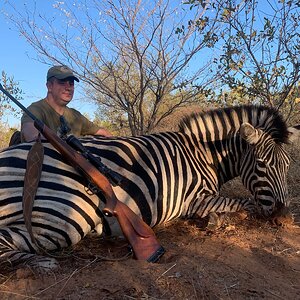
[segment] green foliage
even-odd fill
[[[252,0],[244,1],[228,1],[222,0],[220,1],[212,1],[211,7],[216,13],[217,23],[221,24],[222,28],[219,35],[213,42],[213,48],[220,55],[214,59],[212,70],[220,79],[219,84],[210,90],[210,95],[216,97],[215,101],[221,104],[225,102],[229,104],[234,102],[241,103],[250,102],[261,103],[277,107],[286,113],[296,107],[292,98],[300,78],[299,70],[300,66],[299,60],[300,54],[300,1],[294,1],[277,0],[265,1]],[[192,10],[196,5],[203,5],[203,1],[187,1]],[[203,17],[199,20],[203,22]]]
[[[260,3],[262,2],[254,0],[250,1],[234,1],[225,3],[222,7],[224,11],[221,21],[224,25],[224,31],[222,37],[223,41],[221,59],[218,63],[218,68],[223,70],[223,82],[231,88],[238,88],[243,94],[248,96],[253,101],[258,101],[280,108],[287,98],[291,90],[299,80],[299,62],[300,50],[299,45],[300,19],[299,12],[300,14],[299,4],[291,1],[274,1],[273,6],[271,2]]]
[[[11,105],[9,101],[6,96],[5,97],[1,91],[0,93],[0,145],[0,149],[7,147],[9,143],[11,136],[16,129],[15,128],[11,128],[3,121],[3,117],[8,115],[9,114],[19,115],[20,111],[16,109],[14,105]],[[1,82],[2,86],[18,100],[22,100],[22,91],[19,86],[19,83],[15,81],[13,77],[9,77],[4,71],[2,71],[1,76]]]
[[[13,77],[9,77],[4,71],[2,71],[1,78],[1,82],[2,86],[18,100],[22,100],[22,91],[19,86],[19,83],[15,81]],[[3,116],[10,113],[17,115],[21,112],[15,108],[15,106],[10,104],[8,99],[1,91],[0,94],[0,121],[2,121]]]

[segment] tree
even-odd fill
[[[5,72],[6,71],[2,71],[1,76],[1,83],[4,89],[5,89],[14,96],[17,100],[21,100],[22,98],[22,93],[23,93],[19,86],[19,83],[15,81],[13,77],[9,77]],[[16,110],[16,108],[10,104],[8,99],[0,90],[0,122],[2,122],[2,117],[8,113],[18,114],[20,110]]]
[[[11,128],[3,121],[3,117],[7,115],[8,114],[14,114],[16,115],[20,113],[14,106],[9,103],[9,101],[5,95],[0,91],[0,130],[1,134],[0,139],[0,149],[1,149],[8,146],[10,138],[12,134],[15,130],[18,130],[15,128]],[[17,100],[22,100],[22,91],[19,87],[19,83],[15,81],[13,77],[9,77],[5,72],[6,71],[2,71],[1,74],[1,83],[4,89],[5,89],[14,96]]]
[[[221,59],[215,62],[219,73],[222,72],[222,83],[227,85],[231,89],[238,91],[242,97],[246,96],[250,101],[269,105],[287,110],[287,104],[291,109],[295,103],[291,101],[290,97],[299,81],[300,53],[300,1],[275,0],[263,1],[254,0],[240,1],[215,1],[212,5],[222,12],[221,16],[219,20],[223,25],[223,30],[216,44],[220,50]],[[202,1],[189,1],[192,6],[201,5]]]
[[[133,135],[150,132],[177,109],[195,102],[198,95],[212,79],[208,68],[207,55],[200,56],[200,51],[212,46],[218,28],[214,19],[196,27],[195,22],[189,21],[187,26],[182,25],[186,19],[195,20],[203,17],[207,12],[208,4],[191,11],[182,9],[180,1],[158,0],[152,1],[130,0],[109,0],[107,1],[74,1],[69,6],[67,2],[57,2],[54,6],[56,13],[49,17],[40,13],[37,7],[30,8],[24,4],[25,11],[20,11],[11,3],[14,12],[9,16],[19,31],[38,53],[40,61],[47,62],[69,64],[86,84],[86,90],[90,98],[99,104],[102,114],[107,117],[113,114],[118,116],[127,123]],[[193,66],[197,58],[197,68]],[[196,38],[199,34],[203,38]]]

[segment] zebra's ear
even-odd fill
[[[259,130],[255,129],[251,124],[247,123],[242,123],[240,127],[239,132],[242,138],[250,144],[256,144],[259,139],[260,135],[260,134]]]
[[[300,138],[300,125],[296,125],[296,126],[289,127],[288,130],[289,134],[288,139],[290,143],[292,143],[296,141],[296,140]]]

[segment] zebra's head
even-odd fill
[[[258,128],[254,128],[250,123],[243,123],[240,128],[239,132],[241,137],[247,144],[246,149],[241,162],[240,175],[244,184],[253,195],[259,211],[264,217],[280,216],[286,209],[290,205],[287,196],[287,174],[290,162],[290,158],[284,147],[284,140],[286,144],[296,132],[289,131],[290,135],[285,139],[279,139],[274,137],[270,132],[266,132]]]
[[[287,174],[290,162],[290,158],[284,147],[300,135],[300,126],[288,127],[283,117],[276,108],[262,105],[243,105],[211,110],[193,114],[183,119],[179,126],[179,130],[189,136],[191,136],[193,141],[200,141],[196,145],[201,145],[200,153],[202,148],[206,148],[207,158],[215,168],[215,176],[216,182],[222,184],[235,177],[240,176],[246,188],[251,192],[254,197],[256,204],[255,210],[258,209],[260,214],[273,219],[276,217],[283,217],[288,214],[287,181]],[[249,201],[249,209],[253,205]]]

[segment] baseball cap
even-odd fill
[[[61,79],[72,78],[78,82],[79,82],[79,79],[74,75],[72,70],[69,67],[65,66],[54,66],[50,68],[47,73],[47,80],[52,77],[54,77],[58,79]]]

